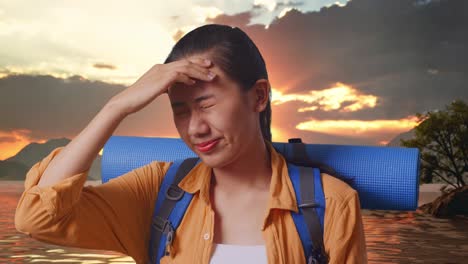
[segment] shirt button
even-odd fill
[[[209,240],[210,236],[210,234],[209,233],[205,233],[203,237],[205,240]]]

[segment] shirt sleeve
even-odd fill
[[[103,184],[95,186],[84,186],[90,169],[62,180],[51,186],[45,187],[37,186],[38,181],[51,161],[64,147],[58,147],[42,160],[34,165],[27,173],[24,185],[25,189],[18,202],[15,214],[15,226],[18,231],[40,241],[64,246],[113,251],[120,252],[132,257],[138,263],[144,262],[147,256],[151,222],[154,205],[162,180],[171,163],[155,161],[110,180]]]
[[[331,233],[327,240],[327,244],[329,244],[329,250],[330,264],[346,263],[347,264],[358,264],[367,263],[367,253],[365,237],[361,212],[359,197],[357,192],[353,189],[346,194],[348,194],[340,206],[335,207],[336,211],[333,212],[329,229]]]

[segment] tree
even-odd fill
[[[415,138],[408,140],[400,140],[403,146],[408,147],[414,147],[419,149],[421,154],[421,182],[426,183],[431,183],[433,178],[438,178],[456,188],[461,187],[466,185],[468,173],[468,106],[463,100],[455,100],[442,111],[438,110],[415,114],[419,120],[419,125],[415,127]]]

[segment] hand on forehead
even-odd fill
[[[216,85],[220,86],[223,78],[224,80],[224,75],[219,67],[211,60],[209,56],[199,55],[190,56],[185,58],[185,60],[190,61],[198,64],[203,63],[203,59],[208,59],[210,62],[209,66],[205,66],[208,70],[215,73],[217,75],[213,79],[209,81],[201,79],[191,77],[191,79],[195,81],[195,83],[191,85],[181,82],[176,82],[169,88],[168,93],[173,95],[183,93],[187,93],[186,89],[190,89],[191,91],[196,90],[204,89],[210,86]]]

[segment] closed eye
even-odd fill
[[[209,105],[207,106],[202,106],[203,109],[206,109],[211,107],[215,105]]]

